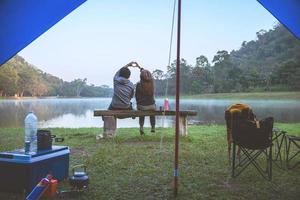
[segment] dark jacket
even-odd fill
[[[151,95],[143,93],[141,86],[141,84],[139,81],[136,86],[136,90],[135,94],[137,105],[147,106],[155,104],[154,95]]]

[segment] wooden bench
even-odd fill
[[[111,136],[115,135],[117,121],[116,123],[116,118],[128,118],[144,116],[175,116],[177,112],[173,111],[150,111],[130,110],[95,110],[94,112],[94,116],[97,117],[103,117],[104,124],[103,127],[103,135],[106,136]],[[187,117],[190,116],[196,116],[198,112],[192,111],[180,111],[179,114],[180,114],[179,121],[179,133],[182,137],[187,135]]]

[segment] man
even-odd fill
[[[119,70],[116,73],[113,80],[114,82],[114,92],[112,100],[110,105],[108,109],[111,110],[133,110],[132,105],[130,101],[133,98],[134,94],[134,87],[133,83],[129,80],[131,72],[130,73],[129,67],[138,67],[138,64],[135,62],[130,62],[123,67]],[[116,121],[115,117],[105,116],[102,117],[104,124],[103,126],[104,130],[103,136],[101,135],[95,137],[99,139],[103,137],[111,137],[115,135],[116,125]],[[121,118],[126,118],[124,117],[118,117]]]
[[[139,65],[135,62],[130,62],[123,67],[115,74],[114,79],[114,92],[113,96],[112,101],[109,107],[109,110],[132,110],[132,104],[130,101],[134,95],[134,87],[133,83],[129,80],[131,72],[128,68],[131,67],[138,67]]]

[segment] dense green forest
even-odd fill
[[[230,53],[224,50],[219,50],[213,59],[211,64],[206,57],[202,54],[197,58],[194,66],[187,63],[186,59],[181,59],[181,77],[181,93],[187,95],[206,93],[241,92],[283,91],[295,91],[300,90],[300,41],[297,39],[281,25],[277,25],[269,31],[262,30],[256,33],[258,39],[247,42],[245,40],[241,45],[240,49],[231,51]],[[153,75],[156,80],[156,94],[160,96],[166,94],[166,86],[168,95],[175,95],[175,72],[176,62],[174,61],[168,68],[166,73],[158,69],[153,71]]]
[[[248,42],[244,41],[241,45],[240,49],[229,52],[222,50],[218,51],[211,62],[203,54],[196,58],[195,65],[189,65],[185,59],[181,59],[181,93],[185,95],[190,95],[206,93],[241,92],[282,91],[300,91],[300,42],[280,24],[268,31],[262,30],[256,33],[257,39]],[[107,86],[101,86],[87,85],[87,79],[76,79],[70,82],[65,81],[50,74],[44,72],[26,62],[23,58],[17,55],[6,63],[0,67],[0,96],[71,96],[94,97],[106,97],[112,95],[112,89]],[[156,83],[156,96],[163,96],[167,92],[168,95],[175,95],[175,71],[176,63],[175,61],[168,67],[166,72],[159,69],[153,71],[153,75]]]
[[[87,79],[76,79],[70,82],[64,81],[57,77],[42,71],[26,62],[22,57],[17,55],[0,67],[0,96],[16,96],[20,97],[27,96],[51,96],[86,97],[107,97],[112,95],[112,89],[105,85],[101,86],[87,85]]]

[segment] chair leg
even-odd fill
[[[265,170],[266,175],[266,179],[269,179],[270,163],[269,160],[270,159],[269,148],[268,148],[264,151],[266,158],[266,172]]]
[[[289,154],[288,149],[288,139],[286,135],[285,137],[285,149],[286,155],[285,153],[286,163],[286,167],[288,170],[288,159],[289,161],[288,154]]]
[[[234,142],[233,144],[232,159],[232,177],[235,177],[235,166],[236,152],[236,145]]]
[[[278,146],[278,152],[276,156],[275,160],[277,160],[279,156],[280,162],[280,167],[283,168],[283,163],[284,159],[283,161],[284,158],[282,158],[282,154],[281,149],[283,146],[284,141],[284,137],[282,134],[279,145]]]
[[[287,138],[286,139],[286,166],[288,170],[290,168],[289,163],[290,158],[289,160],[289,154],[291,141]]]
[[[231,163],[231,146],[232,142],[230,141],[228,141],[228,160],[229,166]]]
[[[237,149],[237,153],[236,153],[239,164],[241,163],[241,149],[238,145]]]
[[[269,159],[268,160],[269,164],[268,167],[269,165],[268,177],[271,182],[272,178],[272,144],[269,148]]]

